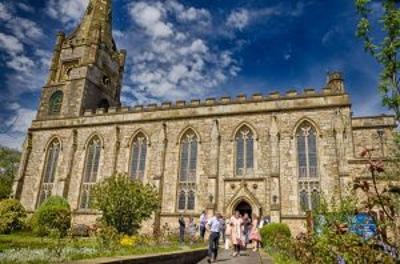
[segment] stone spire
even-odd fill
[[[83,115],[86,110],[101,109],[106,112],[109,107],[120,107],[120,98],[126,54],[125,50],[117,50],[112,34],[112,0],[90,0],[88,7],[84,14],[78,27],[68,37],[63,33],[58,34],[48,80],[43,90],[37,119],[42,120],[61,117],[74,117]]]
[[[67,39],[78,39],[88,44],[97,44],[105,46],[107,49],[111,50],[116,51],[115,43],[113,39],[112,32],[112,0],[90,0],[89,4],[85,13],[79,25],[75,31]]]

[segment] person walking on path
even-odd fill
[[[181,213],[179,220],[178,219],[179,223],[179,231],[180,243],[183,244],[184,242],[184,237],[186,225],[183,215]]]
[[[232,216],[230,221],[231,231],[231,236],[232,242],[234,249],[232,256],[237,257],[235,256],[240,256],[240,249],[243,244],[244,246],[243,235],[243,220],[241,216],[239,211],[235,211],[235,212],[234,216]]]
[[[243,219],[243,223],[244,241],[244,248],[246,249],[249,242],[249,238],[250,230],[251,220],[248,214],[249,213],[245,213]]]
[[[188,231],[190,238],[190,244],[192,245],[194,243],[196,234],[196,223],[195,225],[193,217],[189,217]]]
[[[200,227],[200,236],[203,241],[204,239],[204,238],[206,230],[207,220],[207,216],[205,211],[202,211],[201,216],[200,214],[200,219],[199,223]]]
[[[261,238],[261,236],[259,230],[259,223],[260,221],[258,217],[254,214],[253,215],[253,219],[251,227],[250,236],[250,240],[252,241],[253,245],[253,251],[255,252],[259,249]]]
[[[208,253],[209,257],[208,262],[211,263],[215,263],[217,262],[219,241],[220,237],[221,229],[221,224],[222,214],[218,213],[208,221],[207,226],[208,227],[210,232],[209,241],[209,246]]]

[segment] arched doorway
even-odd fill
[[[234,211],[239,211],[241,215],[244,215],[246,212],[251,218],[252,214],[252,209],[251,205],[247,202],[243,200],[239,202],[234,209]]]

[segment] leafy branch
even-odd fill
[[[400,121],[400,60],[399,56],[400,42],[400,17],[399,0],[385,0],[379,1],[383,9],[383,13],[381,17],[377,17],[373,10],[372,5],[377,3],[370,0],[355,0],[356,8],[360,18],[358,23],[356,35],[364,41],[365,50],[371,54],[378,62],[382,66],[382,70],[380,74],[379,90],[383,98],[383,105],[394,111],[396,115],[396,119]],[[382,24],[381,32],[375,34],[373,27],[374,23]],[[376,37],[382,35],[380,38]]]

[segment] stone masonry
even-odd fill
[[[379,147],[377,154],[381,158],[387,155],[395,123],[393,116],[359,117],[352,116],[350,99],[345,89],[341,73],[330,73],[324,88],[320,91],[306,89],[301,93],[290,91],[283,95],[275,92],[268,95],[256,94],[250,97],[243,95],[233,98],[229,98],[168,102],[157,105],[120,107],[120,90],[126,52],[117,50],[111,34],[111,0],[92,0],[78,28],[69,36],[59,33],[50,70],[49,79],[43,90],[37,117],[30,128],[25,142],[19,173],[14,185],[14,194],[30,212],[38,207],[39,192],[43,182],[49,145],[56,138],[61,144],[55,174],[54,185],[51,194],[65,196],[74,211],[74,223],[93,223],[99,215],[97,211],[78,209],[87,151],[88,143],[95,135],[102,141],[97,182],[117,172],[128,173],[131,160],[132,139],[140,132],[147,138],[147,152],[144,182],[154,184],[162,194],[161,214],[155,217],[156,225],[167,223],[174,226],[180,213],[198,217],[202,210],[217,211],[229,216],[241,201],[248,202],[254,214],[271,216],[272,221],[288,223],[295,231],[303,230],[305,216],[300,207],[299,194],[297,149],[295,133],[305,120],[315,128],[317,135],[317,168],[320,192],[328,197],[342,192],[353,178],[367,176],[366,161],[358,155],[362,147]],[[181,138],[190,128],[199,138],[197,155],[195,209],[191,210],[178,210],[177,195]],[[245,125],[254,133],[254,168],[251,175],[237,176],[235,172],[236,132]],[[57,91],[63,92],[61,110],[55,113],[49,112],[51,95]]]

